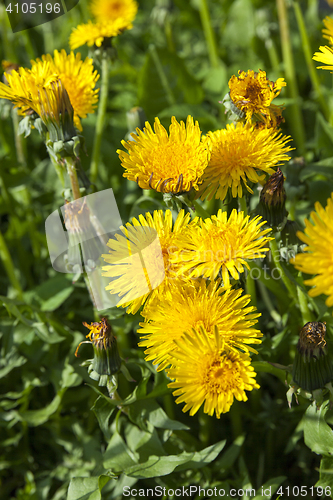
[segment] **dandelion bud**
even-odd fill
[[[270,227],[281,227],[285,224],[285,220],[288,214],[285,208],[286,195],[284,187],[284,177],[282,172],[279,167],[273,175],[271,175],[261,191],[259,204],[257,208],[257,213],[261,215],[267,222]]]
[[[301,329],[292,371],[292,378],[301,388],[307,391],[313,391],[322,388],[333,379],[333,369],[332,362],[328,354],[325,338],[326,330],[326,324],[321,322],[308,322]]]
[[[90,331],[86,337],[89,339],[93,346],[94,352],[94,357],[92,365],[92,369],[97,375],[101,376],[105,375],[110,376],[115,374],[120,370],[121,364],[121,359],[118,351],[117,342],[112,332],[112,329],[107,320],[107,318],[103,317],[100,322],[94,322],[90,325],[83,321],[83,325],[87,327]]]

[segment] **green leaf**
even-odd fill
[[[216,458],[225,445],[225,441],[221,441],[198,452],[189,453],[187,452],[183,452],[178,455],[160,456],[150,456],[146,462],[127,468],[124,472],[127,476],[139,478],[147,478],[163,476],[172,473],[175,469],[178,471],[201,468],[210,463]]]
[[[109,424],[109,420],[111,416],[115,409],[115,407],[110,405],[108,401],[104,397],[99,396],[96,400],[92,408],[91,409],[95,414],[99,423],[99,425],[106,439],[110,441],[111,435]]]
[[[231,468],[238,457],[245,439],[245,436],[241,435],[236,438],[235,440],[229,447],[216,462],[215,464],[221,472],[223,472]]]
[[[74,290],[74,288],[69,280],[64,276],[60,274],[46,281],[35,290],[41,302],[41,311],[54,311],[64,303],[72,293]]]
[[[14,348],[9,352],[8,352],[4,358],[0,359],[0,380],[3,376],[4,377],[14,369],[22,366],[28,361],[23,356],[19,355],[15,348]]]
[[[268,481],[263,484],[259,491],[263,491],[263,494],[259,494],[254,497],[253,500],[269,500],[275,493],[283,481],[284,481],[288,478],[285,476],[279,476],[268,480]]]
[[[135,465],[124,470],[125,474],[130,477],[134,477],[140,479],[146,478],[159,477],[167,475],[173,472],[177,466],[189,462],[193,455],[185,452],[179,455],[159,456],[152,456],[145,462],[141,464]]]
[[[104,475],[99,476],[91,477],[76,477],[72,478],[69,486],[67,496],[67,500],[102,500],[101,492],[102,488],[108,483],[111,477]]]
[[[303,424],[304,438],[305,444],[315,453],[325,455],[329,455],[333,454],[333,432],[329,425],[325,422],[325,415],[328,409],[329,405],[325,402],[318,410],[315,401],[308,408],[305,413],[302,420]]]
[[[132,466],[138,462],[138,455],[130,450],[122,438],[118,433],[114,433],[112,437],[104,454],[103,461],[103,466],[108,469],[110,468],[115,472],[122,472],[127,468]]]
[[[330,488],[333,493],[333,457],[327,457],[323,456],[321,460],[320,465],[320,477],[318,481],[315,485],[315,487]],[[330,495],[332,494],[328,495],[326,496],[332,496]]]
[[[30,426],[35,427],[43,424],[48,421],[51,415],[55,413],[58,409],[61,402],[62,397],[64,390],[62,390],[56,395],[50,404],[41,409],[37,410],[30,410],[19,413],[21,420],[25,422]]]
[[[201,468],[215,460],[226,444],[226,440],[222,440],[200,451],[194,453],[192,459],[185,465],[187,466],[182,465],[178,466],[176,470],[178,472],[182,470],[187,470],[191,468],[196,469]]]
[[[135,402],[129,406],[129,418],[141,428],[145,430],[146,426],[146,422],[148,421],[155,427],[174,430],[185,430],[189,429],[187,426],[179,422],[170,419],[164,411],[157,403],[157,402],[151,399],[145,399]]]

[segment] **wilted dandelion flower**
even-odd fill
[[[242,290],[225,289],[220,286],[220,280],[211,282],[207,285],[206,279],[184,283],[176,283],[170,287],[170,296],[162,299],[158,297],[152,300],[146,305],[141,314],[145,318],[145,322],[140,323],[141,328],[138,332],[143,340],[139,343],[139,347],[145,347],[146,361],[154,360],[153,365],[158,365],[157,371],[164,369],[172,364],[172,353],[178,349],[176,342],[182,337],[183,333],[187,332],[189,336],[193,336],[193,329],[199,331],[200,327],[204,328],[209,338],[213,340],[215,328],[217,328],[218,334],[228,349],[233,350],[238,347],[243,350],[257,352],[247,344],[260,344],[261,331],[252,328],[260,315],[253,306],[248,306],[251,299],[249,295],[242,295]]]
[[[308,322],[301,329],[295,357],[293,364],[292,378],[301,388],[307,391],[314,391],[321,388],[324,388],[326,384],[332,381],[333,377],[333,370],[332,361],[328,353],[325,337],[326,331],[326,324],[321,322]]]
[[[172,395],[177,396],[176,403],[184,403],[183,412],[190,410],[190,416],[194,415],[204,402],[204,412],[212,416],[216,413],[216,417],[220,418],[221,413],[228,412],[234,400],[247,401],[246,392],[260,387],[255,380],[256,373],[251,365],[251,360],[249,354],[227,349],[215,328],[215,337],[210,338],[202,326],[199,331],[193,331],[193,337],[185,333],[183,338],[176,342],[178,349],[173,354],[172,367],[167,374],[174,381],[167,385],[170,389],[176,389]]]
[[[186,126],[182,120],[179,124],[174,116],[172,117],[169,129],[169,134],[161,124],[158,118],[154,120],[154,132],[148,121],[143,131],[137,128],[137,134],[131,134],[133,140],[127,141],[122,141],[122,145],[127,149],[128,153],[121,150],[117,152],[126,171],[123,176],[138,183],[142,189],[152,189],[165,193],[177,193],[190,191],[192,187],[197,190],[201,181],[201,177],[208,163],[209,157],[209,152],[206,142],[201,139],[201,132],[198,122],[194,123],[192,116],[187,117]]]
[[[18,71],[11,71],[11,73],[4,73],[8,84],[0,83],[0,97],[12,101],[20,110],[20,114],[31,114],[31,110],[39,114],[40,101],[39,96],[43,89],[52,90],[52,84],[60,80],[66,91],[74,111],[74,123],[79,130],[83,130],[79,118],[85,118],[87,114],[94,112],[98,98],[98,89],[93,90],[99,77],[98,73],[93,69],[92,59],[87,58],[82,62],[81,55],[72,53],[68,54],[63,50],[59,52],[55,49],[53,57],[49,54],[43,56],[35,61],[31,61],[31,69],[24,68],[20,67]]]
[[[111,252],[102,256],[107,263],[112,264],[103,267],[103,276],[114,278],[106,288],[111,293],[120,295],[122,308],[129,306],[127,313],[134,313],[143,305],[147,298],[151,299],[155,295],[164,294],[170,284],[170,280],[175,278],[177,266],[171,263],[169,256],[181,246],[182,235],[190,220],[190,214],[184,215],[184,210],[180,211],[174,224],[172,220],[172,214],[170,210],[165,211],[154,211],[153,217],[150,213],[139,216],[139,220],[132,218],[132,224],[128,223],[120,228],[123,234],[117,234],[115,239],[110,239],[108,243]]]
[[[280,78],[275,82],[268,79],[265,71],[260,70],[257,72],[251,70],[247,71],[239,71],[239,77],[233,75],[229,81],[230,97],[234,105],[244,113],[247,122],[251,122],[252,116],[268,125],[276,126],[283,120],[282,115],[282,108],[273,104],[272,101],[280,94],[282,87],[286,86],[285,78]]]
[[[272,229],[261,229],[265,222],[258,216],[252,219],[248,216],[244,216],[244,212],[237,212],[234,208],[228,220],[226,212],[218,211],[217,215],[198,222],[197,226],[194,226],[190,233],[185,233],[183,239],[183,249],[172,257],[174,262],[179,265],[178,275],[187,274],[191,278],[201,276],[213,280],[221,273],[225,287],[230,285],[230,274],[234,279],[239,280],[239,273],[244,272],[244,265],[249,269],[247,259],[263,258],[269,249],[266,245],[272,238],[266,236]]]
[[[265,219],[270,227],[280,227],[285,224],[288,213],[285,208],[286,196],[284,185],[284,181],[285,179],[282,172],[278,166],[277,171],[268,179],[260,193],[260,198],[259,203],[256,209],[256,213]]]
[[[96,378],[100,379],[99,375],[113,375],[119,371],[121,364],[121,359],[118,351],[116,338],[113,335],[111,326],[108,322],[107,318],[103,317],[100,322],[94,322],[90,325],[85,322],[82,324],[90,330],[86,338],[89,338],[89,341],[84,341],[80,343],[76,350],[75,354],[77,357],[79,348],[82,343],[90,343],[93,345],[94,353],[94,359],[91,368],[96,374]]]
[[[137,2],[133,0],[93,0],[90,4],[90,9],[97,22],[102,23],[108,23],[115,21],[119,19],[123,20],[123,23],[129,25],[131,24],[137,14],[138,6]]]
[[[264,179],[264,175],[258,175],[262,173],[273,174],[275,167],[284,161],[289,161],[288,151],[294,149],[286,144],[291,140],[290,136],[285,136],[273,129],[257,129],[249,124],[244,125],[238,122],[236,126],[232,124],[228,124],[225,129],[209,132],[207,136],[210,142],[211,155],[208,165],[203,174],[203,182],[200,187],[199,196],[203,199],[208,198],[208,200],[214,198],[224,200],[230,188],[233,197],[242,197],[244,186],[249,193],[254,193],[247,183],[248,181],[256,183]]]
[[[311,274],[316,276],[303,282],[307,285],[313,287],[308,292],[311,297],[315,297],[321,294],[327,295],[326,305],[330,308],[333,304],[333,192],[331,196],[327,201],[327,205],[324,209],[319,202],[315,202],[315,211],[311,212],[312,224],[309,220],[305,219],[306,230],[297,233],[298,238],[307,245],[304,249],[305,253],[299,253],[291,262],[296,268],[304,273]]]

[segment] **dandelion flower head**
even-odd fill
[[[97,22],[98,23],[112,23],[113,21],[122,20],[124,27],[128,26],[132,27],[131,24],[137,14],[138,6],[137,2],[133,0],[93,0],[90,4],[90,9],[92,14]]]
[[[132,134],[133,141],[122,141],[122,145],[127,149],[128,153],[121,150],[117,151],[121,160],[122,165],[125,169],[124,177],[136,181],[142,189],[154,189],[159,192],[170,193],[188,192],[192,187],[197,190],[201,181],[201,177],[208,163],[209,157],[209,151],[206,141],[202,140],[198,122],[194,123],[192,116],[187,117],[186,126],[183,121],[179,122],[173,116],[169,130],[169,134],[161,124],[158,118],[155,118],[154,131],[147,121],[143,131],[136,129],[138,135]]]
[[[191,336],[193,330],[199,331],[202,326],[209,338],[213,340],[215,328],[226,346],[231,350],[238,348],[247,351],[257,352],[247,344],[260,344],[261,331],[252,328],[260,315],[253,306],[249,306],[250,295],[242,295],[242,289],[236,290],[221,287],[220,280],[209,282],[204,279],[182,282],[176,282],[170,286],[170,295],[161,301],[159,297],[152,299],[144,308],[141,314],[145,319],[140,325],[138,332],[143,340],[138,345],[147,348],[145,352],[147,361],[154,360],[153,365],[158,365],[157,371],[164,369],[172,364],[172,354],[177,348],[176,342],[180,339],[185,331]]]
[[[145,303],[146,299],[160,294],[164,295],[170,284],[170,280],[175,278],[177,266],[171,263],[170,257],[181,245],[183,233],[190,223],[190,214],[184,215],[184,210],[180,211],[174,224],[170,210],[164,211],[160,210],[150,214],[140,215],[138,220],[134,217],[131,222],[120,228],[123,234],[116,235],[116,239],[109,240],[108,245],[111,253],[102,256],[109,265],[103,267],[103,276],[114,278],[106,288],[110,293],[117,294],[122,298],[121,304],[124,308],[128,306],[127,313],[134,313]]]
[[[35,61],[31,61],[31,69],[28,69],[20,67],[18,71],[13,71],[10,73],[5,73],[8,85],[0,83],[0,98],[10,99],[16,106],[20,108],[20,113],[25,114],[29,113],[31,109],[40,115],[40,109],[39,94],[43,88],[51,88],[51,85],[60,79],[69,97],[72,106],[74,110],[74,123],[79,130],[82,130],[80,118],[85,118],[87,114],[94,112],[98,99],[98,89],[94,89],[96,83],[99,77],[98,73],[93,69],[92,59],[87,58],[83,61],[79,52],[75,55],[72,51],[69,55],[63,49],[60,53],[55,49],[53,57],[49,54],[43,56]]]
[[[203,181],[198,194],[202,199],[208,198],[208,200],[214,198],[224,200],[230,187],[232,197],[242,197],[244,186],[249,193],[254,193],[247,182],[256,183],[264,179],[264,174],[274,174],[274,168],[284,161],[289,161],[288,152],[293,149],[287,144],[292,138],[285,136],[271,128],[264,128],[258,129],[248,124],[244,125],[239,122],[235,125],[229,123],[225,129],[209,132],[207,136],[210,143],[211,155],[208,165],[203,174]]]
[[[239,71],[239,77],[233,75],[229,81],[230,97],[235,106],[245,114],[246,121],[251,122],[253,116],[264,122],[268,125],[273,125],[274,127],[282,121],[281,108],[271,103],[280,93],[282,88],[287,85],[282,77],[275,82],[268,79],[265,71],[260,70],[257,72],[250,70],[248,71]]]
[[[176,403],[184,403],[183,412],[190,410],[190,416],[194,415],[204,403],[204,412],[213,417],[215,411],[217,419],[223,413],[228,412],[234,400],[244,401],[248,399],[245,392],[260,388],[255,379],[256,374],[251,364],[250,354],[227,350],[219,337],[216,329],[214,339],[209,338],[203,327],[199,331],[194,331],[194,337],[184,334],[183,338],[176,343],[178,348],[173,355],[173,366],[167,372],[169,378],[175,380],[167,386],[175,390],[172,395],[177,396]]]
[[[324,209],[319,202],[315,202],[315,211],[311,212],[312,224],[309,220],[305,219],[305,228],[304,232],[298,232],[296,236],[307,245],[302,253],[297,254],[291,261],[298,270],[308,274],[316,275],[312,278],[304,281],[305,284],[313,287],[308,292],[311,297],[315,297],[321,294],[327,295],[326,305],[329,307],[333,306],[333,192],[331,196],[327,201],[327,205]]]
[[[179,254],[175,254],[173,258],[179,266],[178,274],[189,272],[188,276],[192,278],[201,276],[213,280],[221,273],[225,287],[230,286],[230,275],[237,281],[240,273],[244,272],[244,265],[249,269],[247,259],[263,258],[269,249],[267,245],[272,238],[266,236],[272,229],[261,229],[265,222],[258,216],[252,219],[248,216],[244,216],[244,212],[238,212],[234,209],[228,219],[227,214],[221,210],[210,218],[198,222],[189,235],[185,233],[184,237],[183,248]]]

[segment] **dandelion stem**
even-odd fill
[[[173,40],[172,27],[169,17],[167,16],[165,23],[165,34],[167,42],[168,49],[170,52],[174,53],[176,52],[174,42]]]
[[[208,212],[195,200],[191,202],[194,208],[194,210],[190,207],[193,213],[192,212],[192,216],[194,219],[197,215],[198,216],[204,219],[209,218],[210,218],[210,216]]]
[[[250,272],[247,272],[246,281],[246,291],[251,297],[251,301],[252,305],[256,307],[257,305],[256,288],[254,278],[253,280],[251,269]],[[247,208],[247,204],[245,195],[240,198],[238,198],[239,206],[239,210],[243,212],[244,213],[244,217],[246,217],[248,213]]]
[[[81,196],[78,179],[77,175],[76,164],[75,160],[71,157],[67,157],[66,156],[65,161],[67,167],[67,171],[70,179],[73,196],[73,200],[79,199]]]
[[[245,217],[247,214],[247,205],[245,196],[240,197],[242,198],[238,198],[239,206],[239,211],[243,211]]]
[[[23,301],[23,292],[15,273],[15,268],[9,251],[5,240],[0,230],[0,256],[9,279],[13,287],[17,292],[19,299]]]
[[[218,54],[218,50],[214,32],[212,28],[210,16],[208,7],[207,0],[199,0],[199,11],[201,20],[208,49],[209,58],[211,63],[212,67],[216,68],[220,66],[220,62]]]
[[[92,159],[90,167],[90,178],[92,183],[95,184],[98,174],[98,169],[100,157],[100,153],[102,137],[105,123],[107,105],[107,101],[109,85],[109,66],[110,61],[109,56],[105,53],[103,53],[101,73],[101,82],[99,104],[98,109],[96,126],[94,142],[93,148]]]
[[[265,46],[267,50],[273,70],[277,73],[279,73],[280,69],[280,62],[278,56],[278,55],[274,41],[270,38],[268,38],[265,42]]]
[[[299,304],[302,317],[303,324],[305,324],[308,322],[313,321],[313,319],[311,311],[309,310],[307,296],[306,292],[300,287],[297,287],[297,291],[298,299]]]
[[[50,158],[52,163],[61,182],[63,188],[65,188],[65,187],[64,168],[56,161],[52,155],[50,155]]]
[[[15,145],[17,161],[22,165],[26,165],[26,144],[23,140],[22,142],[22,137],[23,136],[18,133],[19,121],[17,111],[17,109],[13,108],[12,111],[12,118],[14,130]]]
[[[318,101],[322,109],[322,111],[326,119],[329,120],[329,113],[327,104],[325,99],[322,93],[320,84],[317,72],[312,58],[313,52],[311,48],[310,43],[301,8],[298,2],[294,0],[293,5],[294,9],[299,30],[301,36],[302,44],[304,55],[312,85],[315,90]]]
[[[287,83],[287,87],[290,96],[294,101],[294,103],[290,105],[290,121],[297,146],[301,155],[304,155],[305,151],[305,134],[298,90],[291,44],[287,10],[286,4],[286,0],[277,0],[277,8],[279,21],[281,42],[284,66]]]
[[[280,253],[278,248],[277,245],[276,239],[270,241],[270,248],[273,261],[275,266],[279,271],[282,280],[288,291],[290,295],[295,301],[297,304],[297,294],[295,289],[293,285],[290,281],[286,274],[284,269],[280,261]]]
[[[176,104],[176,100],[174,96],[165,73],[156,49],[155,45],[151,44],[149,46],[149,50],[153,60],[160,80],[166,95],[166,99],[167,99],[169,105],[171,106]]]
[[[275,310],[266,288],[263,283],[261,283],[258,279],[258,284],[261,296],[264,303],[268,311],[272,318],[277,324],[281,324],[281,317],[279,313]]]

